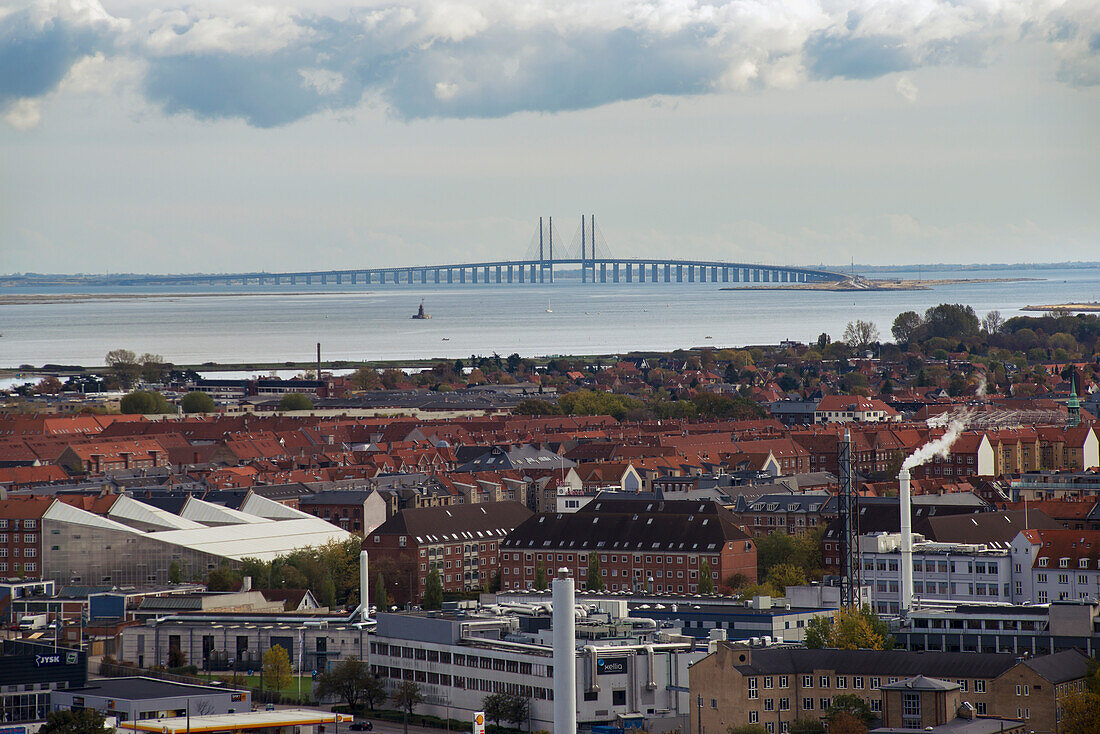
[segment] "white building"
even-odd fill
[[[418,682],[426,699],[419,712],[464,719],[483,708],[482,700],[491,693],[506,693],[530,698],[530,730],[553,729],[553,653],[548,614],[534,606],[489,607],[490,614],[379,614],[377,632],[370,636],[370,665],[392,685],[401,680]],[[576,692],[579,725],[616,722],[622,718],[644,718],[649,732],[681,727],[689,710],[688,666],[708,653],[689,639],[658,631],[653,620],[625,618],[580,606],[577,611]]]
[[[1030,529],[1019,533],[1011,544],[1014,578],[1014,600],[1020,603],[1045,603],[1059,601],[1100,600],[1100,530]]]
[[[999,543],[977,544],[927,542],[922,535],[913,533],[913,593],[915,602],[950,600],[954,601],[995,602],[1012,600],[1012,567],[1009,548]],[[900,533],[877,533],[860,537],[861,582],[870,586],[874,610],[880,614],[897,615],[900,609],[901,594],[900,590],[901,574]]]

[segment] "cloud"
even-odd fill
[[[915,102],[918,96],[918,89],[914,83],[908,78],[903,76],[898,78],[895,88],[898,93],[904,98],[910,102]]]
[[[0,113],[54,93],[71,68],[95,54],[124,59],[145,69],[140,86],[148,100],[170,114],[187,114],[202,119],[241,119],[259,128],[283,125],[319,112],[352,109],[369,99],[400,119],[500,117],[523,111],[548,113],[594,107],[621,100],[743,91],[766,87],[790,88],[810,80],[871,79],[932,65],[990,63],[1001,46],[1027,39],[1047,44],[1059,60],[1058,79],[1081,87],[1100,83],[1100,11],[1087,0],[988,3],[981,0],[906,0],[882,4],[867,0],[804,0],[779,5],[758,0],[672,1],[666,0],[375,0],[342,7],[337,0],[298,11],[270,2],[223,3],[205,0],[152,10],[139,3],[112,16],[95,0],[18,0],[19,6],[0,15]],[[909,100],[916,88],[903,77],[895,88]]]

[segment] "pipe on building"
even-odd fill
[[[554,734],[577,734],[576,687],[576,653],[575,586],[569,570],[563,567],[559,569],[552,583],[553,615],[552,619],[553,633]]]
[[[644,647],[648,660],[647,669],[646,686],[647,690],[655,690],[657,686],[655,679],[655,648],[651,645],[647,645]]]
[[[913,590],[912,539],[910,471],[904,467],[899,474],[900,533],[901,573],[901,610],[903,614],[909,611],[912,605]]]

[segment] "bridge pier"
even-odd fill
[[[613,263],[613,282],[618,284],[619,280],[619,263]]]
[[[695,281],[695,265],[688,265],[688,282],[691,283]]]
[[[639,283],[646,283],[646,266],[643,262],[643,264],[639,264]]]
[[[676,283],[683,283],[683,265],[676,265]]]
[[[496,268],[496,283],[498,284],[502,283],[502,267],[498,265]]]
[[[633,267],[631,263],[625,263],[625,281],[630,284],[633,280]]]

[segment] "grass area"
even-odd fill
[[[259,688],[261,681],[260,675],[246,675],[242,674],[237,676],[237,685],[250,689]],[[311,675],[300,676],[302,698],[308,698],[311,692],[313,680]],[[298,696],[298,679],[292,676],[290,685],[278,692],[284,696],[294,697]],[[232,673],[219,673],[204,677],[225,680],[231,685],[233,680]]]

